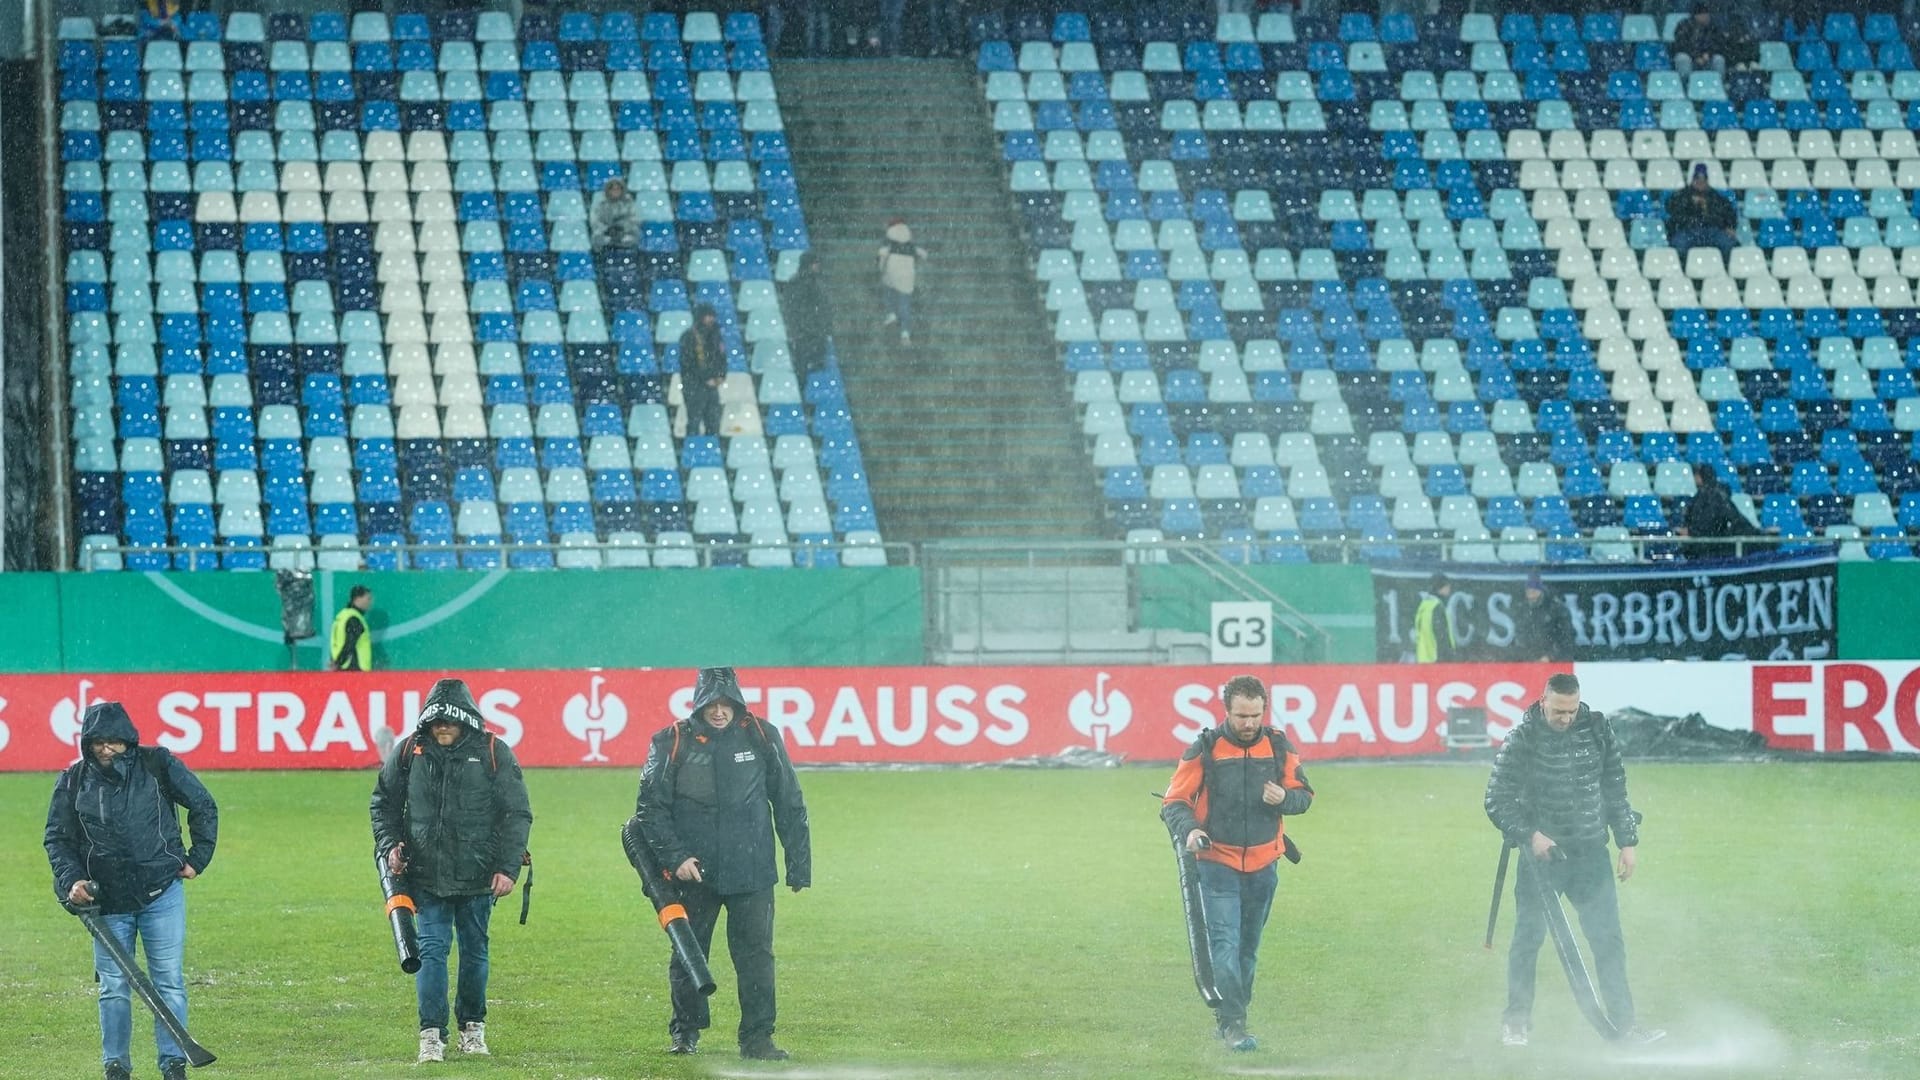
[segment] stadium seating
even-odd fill
[[[1053,31],[979,41],[978,72],[1114,531],[1129,538],[1207,540],[1231,557],[1286,561],[1447,553],[1454,559],[1523,562],[1632,558],[1631,537],[1662,558],[1694,492],[1691,465],[1711,463],[1758,520],[1791,548],[1838,542],[1842,558],[1911,558],[1902,534],[1920,522],[1920,471],[1913,452],[1920,274],[1920,78],[1910,51],[1919,28],[1884,15],[1762,26],[1759,70],[1680,77],[1671,68],[1664,28],[1647,15],[1294,16],[1271,12],[1199,25],[1158,15],[1059,19]],[[1666,243],[1665,199],[1700,162],[1740,210],[1739,247],[1678,253]]]
[[[796,380],[774,284],[809,246],[766,54],[752,16],[537,12],[522,18],[452,9],[438,13],[192,13],[178,41],[104,36],[89,18],[62,19],[57,63],[76,522],[87,566],[141,569],[292,566],[426,568],[884,564],[858,442],[835,364]],[[700,304],[716,309],[729,359],[722,438],[676,435],[678,339]],[[639,249],[595,256],[587,237],[592,195],[617,176],[635,191],[644,228]]]

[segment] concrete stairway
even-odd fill
[[[970,66],[960,61],[782,61],[775,71],[786,128],[812,240],[837,309],[834,333],[883,532],[890,541],[977,537],[1068,539],[1107,536],[1097,489],[1004,176],[1001,155]],[[901,347],[892,331],[881,332],[876,259],[887,222],[896,216],[907,219],[930,258],[922,266],[912,347]]]

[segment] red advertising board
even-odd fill
[[[1222,667],[1109,667],[929,668],[752,668],[739,673],[752,710],[780,728],[797,763],[987,764],[1090,746],[1146,761],[1172,761],[1199,731],[1219,718],[1218,686],[1238,670]],[[374,728],[408,731],[436,672],[383,672],[364,675],[252,672],[223,674],[11,676],[0,683],[0,771],[57,770],[74,759],[80,716],[89,702],[116,699],[127,706],[146,742],[164,745],[199,770],[369,767],[376,759]],[[1270,686],[1274,723],[1288,733],[1309,761],[1438,753],[1448,708],[1483,706],[1496,736],[1517,720],[1552,670],[1546,665],[1318,666],[1256,669]],[[651,734],[688,710],[694,676],[690,670],[448,671],[466,680],[490,725],[528,766],[641,765]]]

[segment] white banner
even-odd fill
[[[1609,714],[1631,708],[1662,716],[1684,716],[1698,712],[1711,725],[1729,730],[1759,732],[1771,749],[1816,753],[1866,752],[1920,754],[1920,661],[1902,662],[1740,663],[1657,663],[1601,662],[1576,664],[1583,701]]]

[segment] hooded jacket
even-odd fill
[[[376,855],[384,859],[395,844],[406,843],[407,879],[414,888],[441,898],[489,893],[494,873],[517,879],[533,819],[521,769],[509,745],[486,732],[479,710],[465,684],[457,679],[441,679],[430,691],[411,737],[398,743],[378,776],[370,807]],[[444,716],[460,723],[462,732],[452,745],[443,748],[432,738],[429,727]]]
[[[890,225],[884,234],[887,243],[880,248],[878,254],[880,277],[883,286],[896,292],[911,294],[916,290],[918,262],[926,257],[924,250],[914,245],[912,229],[902,221]]]
[[[1609,829],[1619,847],[1636,846],[1639,817],[1629,803],[1622,758],[1605,716],[1582,703],[1572,724],[1563,732],[1554,731],[1546,722],[1542,703],[1535,702],[1505,741],[1496,758],[1483,803],[1488,817],[1512,845],[1525,846],[1537,830],[1572,854],[1605,849]]]
[[[689,858],[699,859],[705,886],[722,896],[769,889],[781,880],[774,862],[775,831],[785,855],[786,884],[796,889],[811,885],[810,825],[799,783],[778,731],[748,712],[731,668],[702,669],[697,680],[692,714],[654,735],[640,781],[635,820],[661,867],[670,873]],[[725,729],[716,729],[700,717],[707,705],[724,700],[735,705],[735,719]]]
[[[178,879],[183,866],[203,872],[214,855],[219,817],[214,799],[184,763],[161,747],[141,747],[138,733],[122,704],[101,700],[85,710],[79,742],[81,762],[60,774],[48,810],[44,841],[53,873],[55,894],[64,901],[77,881],[90,879],[101,886],[95,895],[105,913],[124,914],[141,911]],[[130,747],[109,766],[102,766],[87,749],[94,741],[121,740]],[[184,847],[176,806],[186,807],[192,847]]]
[[[683,333],[679,341],[679,363],[684,387],[698,384],[703,387],[707,380],[727,378],[728,373],[728,361],[722,336],[717,321],[711,328],[704,325],[704,318],[715,313],[709,307],[701,306],[694,311],[692,324]]]

